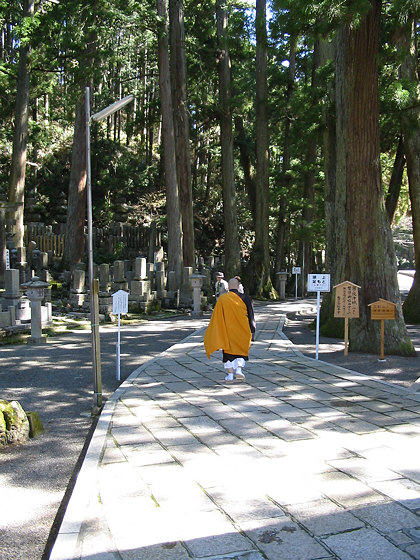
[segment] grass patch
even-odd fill
[[[61,317],[53,317],[53,324],[49,326],[43,328],[42,332],[49,337],[53,337],[65,333],[69,331],[80,330],[89,330],[91,327],[90,322],[85,319],[81,319],[79,320],[72,317],[71,318]]]
[[[85,317],[76,318],[73,316],[59,315],[61,316],[53,316],[53,324],[42,328],[42,334],[48,338],[51,338],[75,331],[86,331],[91,330],[91,321]],[[161,320],[186,315],[178,310],[160,310],[155,312],[142,314],[130,313],[121,315],[120,321],[121,325],[127,326],[140,324],[153,320]],[[28,339],[31,335],[30,328],[26,331],[22,332],[8,333],[5,331],[0,331],[0,346],[26,344]],[[113,322],[105,321],[101,321],[101,327],[114,326],[118,320],[116,315]]]
[[[26,344],[28,339],[30,335],[30,331],[26,332],[28,333],[24,333],[4,334],[0,339],[0,346],[13,345],[17,345]]]

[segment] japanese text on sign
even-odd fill
[[[336,287],[334,317],[339,318],[359,318],[359,309],[358,286],[349,282],[345,282]]]
[[[301,274],[301,267],[292,267],[292,274]]]
[[[371,320],[382,320],[386,319],[395,320],[395,304],[386,300],[380,299],[378,301],[368,305],[371,307]]]
[[[330,292],[330,274],[308,274],[308,292]]]
[[[112,294],[113,302],[113,314],[121,314],[128,313],[128,291],[120,290]]]

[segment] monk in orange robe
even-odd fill
[[[211,319],[204,336],[204,344],[206,353],[209,360],[212,353],[218,350],[223,350],[223,361],[226,372],[225,381],[246,380],[242,370],[248,358],[249,349],[254,336],[256,326],[251,298],[246,294],[238,292],[239,282],[235,277],[228,281],[229,292],[222,294],[218,299],[212,314]]]

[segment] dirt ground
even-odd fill
[[[390,355],[385,355],[385,362],[379,361],[380,353],[379,341],[377,354],[349,353],[347,357],[344,356],[344,341],[320,336],[319,350],[318,355],[319,360],[333,364],[385,381],[402,386],[409,387],[420,378],[420,325],[408,325],[407,330],[417,352],[417,356],[412,358]],[[308,309],[302,312],[288,314],[287,319],[283,332],[304,355],[315,359],[316,353],[316,336],[315,329],[311,325],[316,317],[316,302],[312,309]]]

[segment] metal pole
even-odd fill
[[[318,291],[317,294],[317,311],[316,332],[316,360],[318,360],[319,350],[319,343],[320,323],[320,291]]]
[[[120,313],[118,313],[118,334],[117,338],[116,357],[116,380],[120,381],[120,317]]]
[[[302,245],[302,293],[301,295],[303,300],[304,296],[305,278],[305,243],[303,240]]]
[[[5,208],[0,206],[0,288],[5,288],[5,281],[6,259],[6,249],[7,249],[6,245],[5,224]]]
[[[87,203],[88,239],[88,269],[90,293],[91,326],[92,336],[92,365],[94,392],[94,401],[92,413],[97,414],[102,406],[102,389],[101,370],[100,351],[99,328],[98,297],[95,293],[93,266],[93,246],[92,223],[92,204],[91,181],[90,141],[90,88],[86,87],[85,92],[86,131],[86,181]]]

